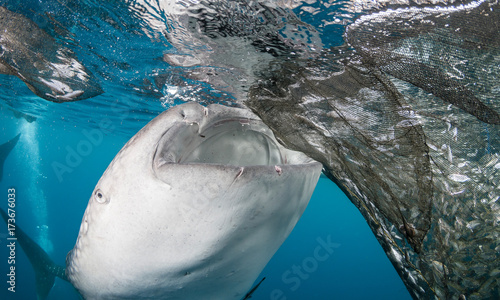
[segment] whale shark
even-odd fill
[[[144,48],[163,42],[169,46],[156,53],[155,62],[161,61],[169,65],[154,65],[144,80],[150,91],[160,94],[157,100],[166,107],[186,101],[195,101],[205,104],[214,102],[249,108],[272,130],[276,138],[288,148],[302,152],[324,164],[325,175],[337,184],[360,211],[410,293],[416,299],[497,299],[500,291],[499,266],[498,185],[500,174],[500,115],[498,79],[500,8],[497,0],[341,1],[333,5],[333,1],[270,0],[240,1],[161,1],[140,0],[136,1],[105,1],[97,5],[83,1],[71,5],[69,10],[61,6],[58,21],[79,11],[81,28],[89,28],[97,37],[126,35],[126,30],[106,31],[92,26],[94,15],[102,16],[110,24],[129,24],[119,17],[130,14],[139,20],[136,28],[152,39]],[[132,49],[114,43],[118,53],[127,53]],[[207,84],[214,89],[203,89]],[[145,105],[141,98],[136,102]],[[337,35],[341,41],[332,40]],[[107,58],[104,51],[99,56]]]
[[[35,269],[38,299],[44,299],[48,294],[56,276],[69,281],[85,299],[249,299],[262,280],[252,289],[253,282],[290,233],[304,211],[320,176],[322,165],[302,153],[284,148],[260,119],[247,110],[227,107],[216,104],[205,107],[194,102],[172,107],[154,119],[128,141],[112,161],[96,185],[84,214],[75,246],[67,255],[65,268],[55,265],[44,251],[20,230],[16,230],[16,236]]]
[[[103,93],[102,89],[93,74],[78,61],[72,51],[65,47],[58,45],[55,39],[31,20],[0,5],[0,48],[3,52],[0,56],[0,74],[13,75],[22,80],[33,93],[40,97],[53,102],[61,102],[76,101],[94,97]]]

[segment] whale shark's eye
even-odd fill
[[[94,193],[94,200],[97,202],[102,204],[105,203],[109,202],[109,200],[108,199],[100,189],[97,189]]]

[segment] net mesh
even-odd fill
[[[273,130],[281,142],[294,149],[304,152],[324,164],[326,174],[341,187],[362,213],[410,292],[415,299],[500,299],[500,159],[498,151],[500,146],[499,124],[500,64],[500,8],[497,1],[481,1],[428,7],[421,5],[392,8],[365,14],[348,26],[345,34],[346,44],[326,51],[316,60],[278,61],[259,76],[264,79],[252,88],[247,103]]]

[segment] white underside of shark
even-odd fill
[[[163,113],[148,124],[127,143],[114,159],[97,184],[84,215],[76,245],[67,258],[66,276],[85,299],[242,299],[264,267],[290,233],[305,209],[319,177],[322,166],[301,153],[286,149],[277,142],[272,133],[256,116],[245,110],[215,105],[206,107],[191,103],[174,107]]]

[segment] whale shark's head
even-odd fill
[[[67,276],[84,298],[101,298],[138,299],[142,298],[197,299],[242,299],[260,272],[291,231],[306,207],[320,174],[321,165],[301,153],[286,149],[277,142],[272,133],[256,116],[245,110],[215,105],[206,107],[191,103],[175,107],[163,113],[148,124],[127,143],[111,163],[96,186],[84,215],[76,245],[67,258]]]

